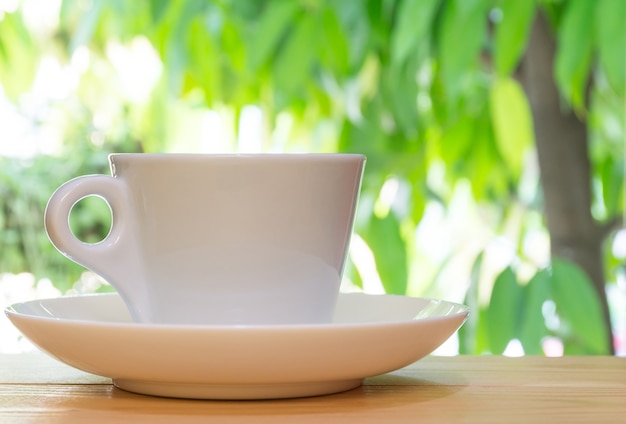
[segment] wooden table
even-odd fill
[[[248,423],[394,423],[398,422],[443,423],[626,423],[626,358],[608,357],[574,357],[556,358],[534,357],[511,358],[491,356],[428,357],[402,370],[367,379],[361,388],[334,395],[289,400],[251,401],[201,401],[159,398],[128,393],[113,387],[110,380],[80,372],[41,354],[0,355],[0,423],[78,423],[82,422],[183,423],[191,422]]]

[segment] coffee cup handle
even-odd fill
[[[75,178],[65,183],[54,192],[47,204],[44,218],[46,231],[51,242],[60,252],[71,260],[89,269],[102,277],[115,287],[123,298],[132,297],[132,291],[139,289],[126,286],[133,281],[141,281],[137,264],[137,251],[134,247],[132,225],[129,212],[130,206],[127,186],[123,180],[105,175],[89,175]],[[69,223],[70,213],[74,205],[82,199],[90,196],[97,196],[103,198],[111,208],[112,221],[109,233],[102,241],[92,244],[81,241],[72,232]]]

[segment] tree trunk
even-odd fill
[[[544,201],[544,212],[551,241],[551,252],[553,256],[568,259],[578,264],[590,277],[601,303],[603,316],[609,330],[609,352],[614,353],[609,311],[605,289],[605,279],[602,254],[602,246],[605,232],[591,216],[592,199],[590,162],[588,152],[587,125],[562,103],[556,84],[553,72],[556,44],[554,37],[544,16],[539,11],[533,26],[521,71],[522,81],[531,105]]]

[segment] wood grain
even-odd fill
[[[360,388],[335,395],[290,400],[250,401],[198,401],[160,398],[133,394],[114,388],[109,380],[77,371],[41,354],[0,355],[0,423],[137,422],[301,423],[403,423],[407,422],[440,423],[626,423],[626,358],[608,357],[574,357],[556,358],[534,357],[512,358],[489,356],[428,357],[404,369],[388,374],[367,379]]]

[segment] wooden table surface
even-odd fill
[[[78,371],[40,353],[0,355],[0,423],[78,423],[82,422],[183,423],[191,422],[248,423],[394,423],[398,422],[445,423],[626,423],[626,358],[610,357],[568,357],[560,358],[530,357],[512,358],[491,356],[428,357],[406,368],[385,375],[368,378],[360,388],[339,394],[301,399],[258,401],[203,401],[160,398],[129,393],[113,387],[110,380]]]

